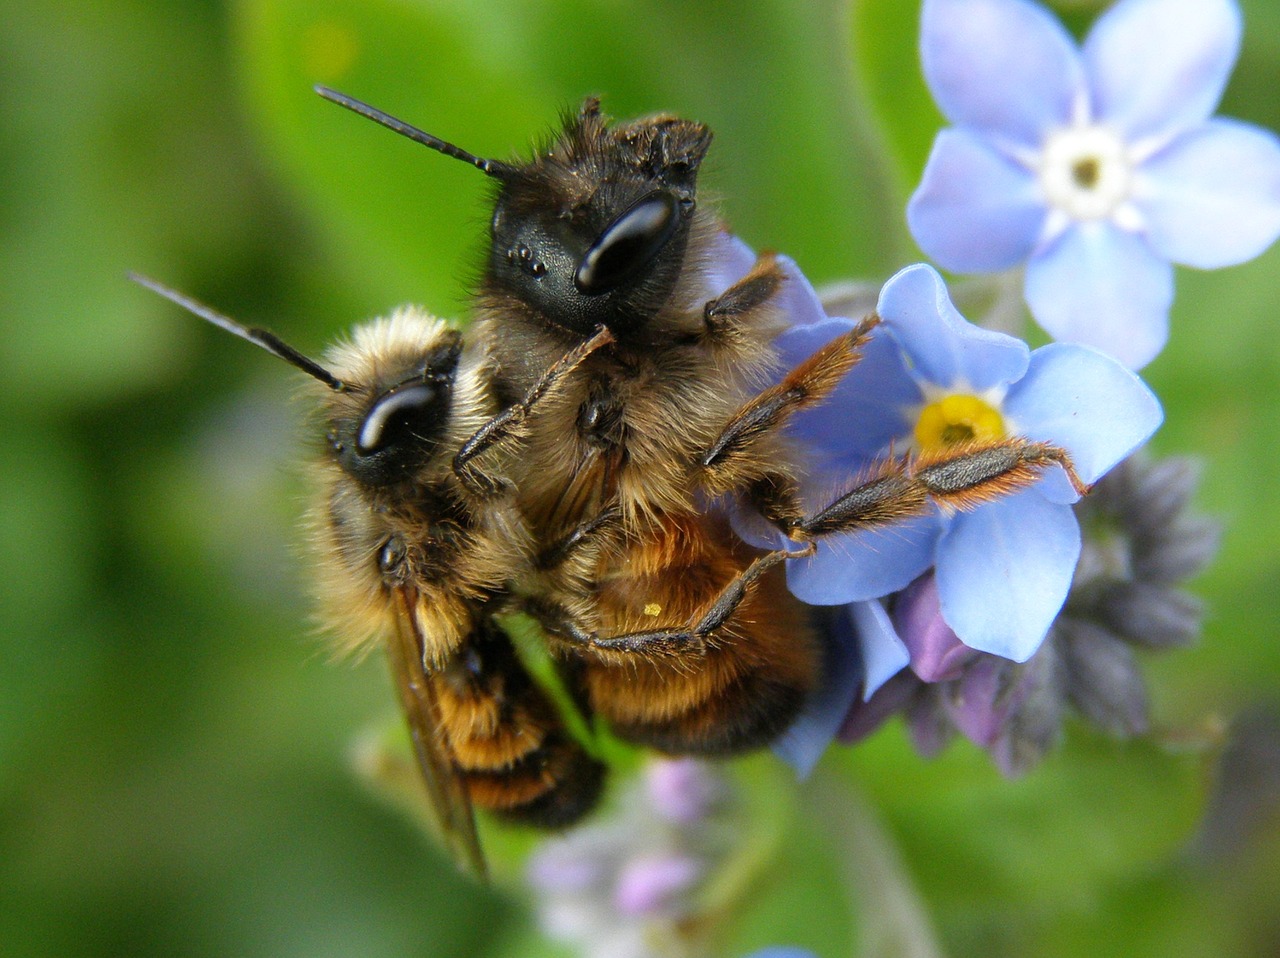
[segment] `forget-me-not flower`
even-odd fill
[[[878,310],[882,323],[860,361],[826,404],[797,418],[792,432],[804,446],[811,470],[803,490],[810,509],[822,508],[890,452],[939,453],[952,443],[1022,437],[1064,448],[1083,483],[1093,483],[1152,434],[1163,418],[1158,401],[1133,373],[1108,356],[1086,346],[1052,343],[1033,352],[1020,340],[971,325],[954,309],[940,275],[930,267],[918,264],[899,272],[882,289]],[[793,594],[813,605],[840,605],[871,600],[901,589],[934,566],[943,617],[968,647],[1023,662],[1035,652],[1066,597],[1080,550],[1080,531],[1071,506],[1079,497],[1062,467],[1052,466],[1030,487],[956,514],[935,508],[916,518],[875,529],[823,537],[814,556],[788,562],[788,583]],[[787,366],[797,363],[822,344],[853,327],[850,320],[831,318],[790,328],[777,342]],[[867,692],[907,663],[905,646],[870,648],[862,641],[864,668],[874,661],[878,680],[866,682]],[[761,546],[780,546],[783,540],[742,514],[735,520],[740,533]],[[859,635],[892,633],[892,628],[869,629],[859,622]]]
[[[1136,370],[1151,360],[1164,345],[1173,290],[1172,262],[1206,269],[1236,264],[1260,255],[1280,234],[1280,140],[1268,130],[1213,115],[1240,48],[1241,18],[1234,0],[1121,0],[1097,21],[1081,48],[1050,13],[1028,0],[924,0],[920,47],[927,84],[952,127],[940,132],[908,212],[909,227],[923,250],[944,268],[959,272],[994,272],[1026,264],[1025,297],[1035,320],[1057,339],[1094,345]]]

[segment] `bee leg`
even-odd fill
[[[544,572],[562,566],[582,553],[585,548],[598,546],[603,538],[619,530],[622,513],[620,505],[615,501],[590,518],[580,523],[566,535],[539,552],[536,559],[536,567]]]
[[[705,339],[714,343],[732,342],[742,332],[745,318],[756,309],[774,297],[785,279],[773,253],[763,253],[745,276],[714,299],[707,301],[704,307]]]
[[[712,634],[724,626],[736,611],[758,578],[786,559],[808,557],[816,548],[811,544],[800,550],[775,550],[759,557],[730,581],[696,619],[684,627],[637,631],[605,637],[582,627],[564,607],[542,600],[529,600],[525,609],[550,632],[561,639],[599,652],[636,654],[651,658],[683,658],[692,654],[705,655]]]
[[[927,512],[931,503],[963,511],[1031,486],[1052,465],[1062,466],[1076,490],[1082,495],[1090,491],[1076,473],[1065,450],[1051,445],[1015,437],[984,445],[971,444],[913,458],[903,457],[883,460],[875,474],[790,530],[791,538],[810,539],[831,533],[850,531],[882,525]]]
[[[742,488],[763,476],[775,475],[773,465],[776,455],[774,444],[778,431],[794,413],[822,402],[857,362],[872,330],[881,321],[874,315],[866,318],[850,331],[826,344],[795,368],[780,382],[756,395],[733,416],[716,440],[699,458],[705,486],[714,495]]]
[[[614,341],[612,333],[601,325],[590,339],[584,341],[566,353],[542,374],[523,399],[508,407],[482,425],[463,445],[453,459],[454,472],[467,490],[478,497],[488,498],[506,491],[506,482],[486,473],[473,460],[492,449],[512,446],[525,438],[527,420],[540,402],[553,392],[556,386],[591,354]]]

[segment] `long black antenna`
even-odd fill
[[[334,391],[346,391],[347,386],[326,369],[285,343],[274,334],[264,329],[247,327],[172,289],[137,273],[129,272],[128,278],[180,306],[197,316],[226,331],[255,344],[298,368],[322,382]]]
[[[472,164],[489,176],[502,180],[510,179],[516,169],[509,164],[496,160],[479,157],[459,147],[411,125],[368,104],[322,85],[316,85],[314,90],[322,97],[386,127],[403,136],[453,158]]]

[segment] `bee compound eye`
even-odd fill
[[[610,291],[633,277],[649,264],[670,240],[680,223],[679,202],[670,192],[655,191],[636,201],[608,225],[583,256],[574,278],[575,287],[584,295],[599,295]]]
[[[420,430],[415,430],[415,422],[424,418],[437,396],[437,390],[430,384],[421,383],[389,392],[378,399],[363,420],[356,438],[356,450],[363,455],[375,453],[387,446],[410,437]]]

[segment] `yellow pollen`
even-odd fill
[[[1000,411],[978,396],[953,393],[923,407],[914,430],[915,439],[923,451],[937,450],[968,442],[1001,438],[1006,434]]]
[[[1097,157],[1083,157],[1073,163],[1071,168],[1072,180],[1082,189],[1092,189],[1097,186],[1101,176],[1101,163]]]
[[[655,617],[661,614],[662,608],[660,604],[651,602],[646,604],[643,609],[643,614],[651,617]]]

